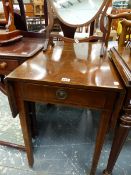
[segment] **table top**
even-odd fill
[[[24,59],[31,57],[39,51],[44,48],[46,48],[46,46],[48,41],[49,40],[45,39],[45,35],[46,34],[42,33],[26,32],[18,30],[15,30],[11,32],[5,32],[5,30],[1,30],[4,32],[2,33],[0,33],[0,58],[8,58],[15,59],[16,57],[17,61],[19,59]]]
[[[44,48],[44,41],[40,41],[40,39],[34,38],[24,37],[19,41],[17,41],[12,44],[7,44],[1,47],[0,48],[0,59],[2,56],[2,58],[4,57],[9,58],[11,57],[15,59],[15,58],[19,59],[18,58],[24,59],[30,57],[36,53],[43,48]]]
[[[26,61],[17,68],[7,76],[7,79],[18,80],[26,82],[30,82],[42,84],[52,84],[59,85],[80,87],[90,89],[95,88],[106,89],[110,90],[119,91],[123,89],[123,87],[110,60],[109,59],[106,52],[103,58],[100,57],[101,43],[71,43],[57,42],[55,46],[53,47],[50,46],[46,52],[41,51],[36,55]]]

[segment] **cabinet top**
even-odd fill
[[[113,47],[110,52],[111,54],[111,56],[118,71],[126,86],[131,86],[131,48],[129,47]]]

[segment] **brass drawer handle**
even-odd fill
[[[57,99],[61,99],[64,100],[67,98],[67,92],[63,89],[59,89],[56,91],[56,95]]]
[[[0,62],[0,69],[5,69],[7,67],[7,63],[6,62],[2,62],[1,64]]]

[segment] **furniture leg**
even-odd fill
[[[0,145],[7,146],[21,150],[25,151],[25,146],[16,144],[14,143],[9,142],[0,140]]]
[[[33,155],[32,142],[31,132],[30,125],[30,119],[28,113],[29,112],[28,109],[28,102],[25,102],[21,100],[19,100],[19,115],[22,131],[24,140],[26,152],[27,152],[27,155],[29,166],[32,166],[34,161]]]
[[[115,131],[115,133],[112,146],[110,154],[108,161],[107,167],[104,171],[103,174],[105,175],[109,175],[111,174],[115,164],[122,148],[125,141],[128,135],[129,131],[131,127],[131,115],[127,115],[127,114],[123,116],[122,117],[120,120],[120,122]]]
[[[5,86],[4,81],[5,76],[4,75],[0,75],[0,91],[1,91],[6,95],[7,95]]]
[[[93,157],[91,170],[90,175],[95,175],[97,166],[100,156],[101,152],[104,142],[105,138],[109,125],[109,121],[111,113],[112,112],[107,111],[103,111],[101,115],[99,127],[97,133],[96,142],[95,149]]]
[[[25,146],[13,143],[6,141],[0,140],[0,145],[7,146],[21,150],[25,151]],[[4,75],[0,75],[0,91],[6,95],[7,95],[7,92],[6,87],[4,81],[5,76]]]
[[[33,138],[36,138],[34,137],[38,135],[37,123],[36,116],[35,103],[36,102],[28,102],[28,104],[29,110],[28,108],[29,112],[27,113],[29,113],[31,128],[31,133]]]

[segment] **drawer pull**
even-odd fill
[[[67,92],[66,91],[62,89],[58,89],[56,92],[56,95],[57,99],[62,99],[63,100],[67,98]]]
[[[1,64],[0,62],[0,69],[5,69],[7,67],[7,63],[6,62],[2,62]]]

